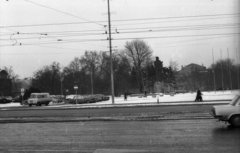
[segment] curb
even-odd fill
[[[77,104],[55,104],[47,106],[39,107],[33,107],[33,109],[41,108],[48,109],[77,109],[82,108],[80,109],[85,109],[100,108],[98,109],[105,108],[115,108],[134,107],[144,107],[163,106],[185,106],[190,105],[213,105],[228,104],[231,99],[227,100],[227,99],[225,100],[214,100],[201,102],[183,101],[162,102],[157,103],[157,102],[139,103],[133,103],[123,104],[125,103],[117,104]],[[14,106],[4,107],[0,107],[0,110],[7,110],[11,108],[30,108],[26,105],[21,105],[19,106]]]
[[[4,118],[0,119],[0,124],[7,123],[40,123],[59,122],[81,122],[100,121],[152,121],[171,120],[183,120],[210,119],[214,119],[209,113],[205,112],[197,112],[199,113],[193,112],[189,112],[181,113],[183,112],[179,112],[177,113],[165,113],[154,115],[149,114],[149,115],[143,114],[145,115],[135,115],[131,116],[127,115],[119,116],[111,116],[109,117],[105,116],[99,117],[95,116],[83,117],[68,117],[64,118],[60,117],[36,117],[18,118]]]
[[[227,104],[230,102],[227,100],[221,100],[223,101],[219,101],[197,102],[169,102],[151,103],[140,103],[122,104],[112,104],[94,105],[85,105],[81,104],[65,105],[52,105],[47,107],[56,108],[81,108],[85,109],[90,108],[115,108],[132,107],[136,107],[153,106],[178,106],[195,105],[214,105],[212,104],[218,105],[223,104]]]

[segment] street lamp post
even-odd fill
[[[212,49],[212,53],[213,65],[213,72],[212,70],[213,74],[214,84],[214,90],[216,94],[216,84],[215,75],[215,71],[214,66],[215,68],[214,59],[214,53]]]
[[[76,84],[74,87],[74,90],[76,90],[76,105],[77,103],[77,94],[78,86]]]
[[[63,95],[63,90],[62,83],[64,78],[62,77],[60,78],[61,84],[61,95]]]
[[[23,100],[24,90],[25,92],[24,88],[21,88],[21,92],[22,100],[21,104],[23,104]]]

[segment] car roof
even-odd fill
[[[48,94],[50,93],[30,93],[32,94],[39,95]]]

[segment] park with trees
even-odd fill
[[[85,51],[84,55],[74,58],[68,65],[64,67],[59,63],[54,61],[50,65],[46,65],[34,72],[32,80],[31,90],[42,92],[48,92],[53,95],[71,94],[75,93],[73,86],[78,85],[78,94],[111,94],[110,61],[110,56],[109,52],[97,51]],[[114,90],[115,96],[119,96],[125,92],[134,93],[154,92],[154,84],[156,80],[156,77],[154,65],[155,56],[153,55],[153,51],[146,41],[138,39],[125,42],[124,49],[120,50],[117,52],[113,52],[112,57],[113,64]],[[203,72],[199,71],[192,71],[190,74],[178,76],[178,62],[170,60],[169,66],[162,68],[162,81],[168,86],[172,88],[172,91],[177,91],[179,82],[184,82],[185,90],[188,91],[193,91],[197,88],[207,91],[233,89],[239,89],[239,77],[240,65],[232,59],[225,59],[221,60],[218,60]],[[8,72],[13,81],[13,88],[17,86],[14,81],[19,76],[13,73],[13,68],[5,68]],[[164,65],[168,65],[165,62]]]

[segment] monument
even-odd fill
[[[162,65],[163,62],[159,60],[159,57],[156,57],[156,61],[154,62],[155,72],[155,79],[156,77],[155,82],[162,82],[162,75],[163,63]]]
[[[164,91],[164,85],[162,75],[163,77],[163,70],[162,72],[163,68],[163,62],[159,60],[159,57],[156,57],[156,61],[154,61],[155,74],[155,78],[154,89],[155,93],[163,93]]]

